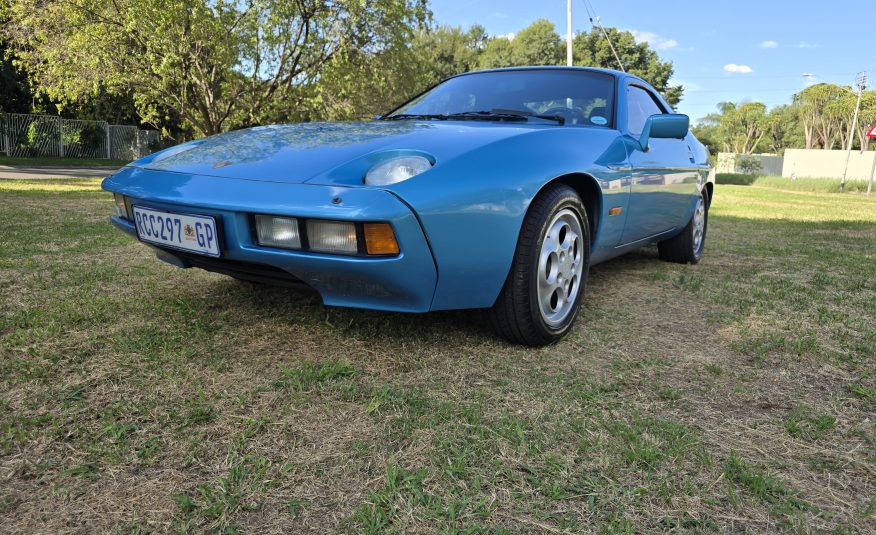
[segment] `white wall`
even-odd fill
[[[784,162],[782,168],[782,176],[786,177],[807,178],[815,178],[819,177],[842,178],[846,155],[846,151],[841,150],[793,149],[786,149],[784,155]],[[850,156],[847,175],[847,179],[855,179],[864,180],[869,178],[874,158],[876,158],[876,151],[868,151],[862,154],[857,150],[853,150]]]

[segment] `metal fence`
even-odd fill
[[[123,160],[135,160],[159,149],[160,134],[154,130],[141,130],[134,126],[111,125],[104,121],[68,120],[55,116],[27,114],[5,114],[0,111],[0,152],[8,156],[31,157],[101,158]]]
[[[138,147],[137,138],[138,128],[133,126],[110,125],[109,127],[110,153],[116,155],[115,159],[132,160],[136,158],[135,153]]]
[[[778,176],[782,174],[783,157],[776,154],[754,154],[748,155],[722,152],[717,155],[716,171],[719,173],[755,173]]]

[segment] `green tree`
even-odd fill
[[[723,148],[717,126],[710,118],[713,114],[701,119],[697,124],[692,126],[691,130],[698,140],[706,146],[711,156],[716,156]]]
[[[770,131],[770,124],[765,104],[757,102],[750,102],[738,104],[730,102],[723,102],[718,105],[718,113],[714,113],[707,116],[695,131],[696,136],[702,133],[711,143],[720,144],[722,151],[748,155],[753,153]]]
[[[8,44],[0,38],[0,110],[10,113],[28,113],[32,110],[33,95],[25,73],[15,66],[7,54]]]
[[[483,68],[497,68],[515,66],[538,65],[560,65],[563,59],[562,42],[553,24],[545,19],[538,19],[511,38],[504,36],[495,36],[488,40],[480,57],[479,66]]]
[[[177,115],[199,134],[210,135],[230,128],[274,121],[307,118],[305,107],[311,100],[322,69],[339,57],[346,59],[363,50],[374,55],[409,42],[415,27],[424,25],[429,15],[425,0],[376,0],[365,2],[338,0],[105,0],[11,0],[10,21],[0,32],[15,46],[16,57],[44,93],[61,102],[76,102],[99,91],[131,95],[141,116],[153,122],[169,112]]]
[[[478,68],[479,58],[486,45],[487,39],[486,31],[482,26],[474,25],[467,30],[457,27],[440,26],[429,30],[424,29],[417,32],[413,41],[412,47],[416,55],[417,64],[424,72],[425,80],[428,85],[434,84],[451,76]]]
[[[861,97],[860,107],[856,124],[852,128],[853,132],[852,147],[861,150],[866,150],[869,144],[869,139],[865,136],[870,125],[876,123],[876,91],[865,91]],[[854,118],[854,109],[857,103],[857,95],[848,89],[836,105],[840,107],[840,113],[846,117],[843,122],[842,135],[842,149],[848,148],[848,139],[849,126]]]
[[[556,33],[554,25],[546,20],[538,20],[519,32],[512,40],[500,36],[490,39],[480,57],[480,68],[488,68],[527,65],[564,65],[565,57],[563,39]],[[669,81],[673,74],[672,62],[661,60],[647,43],[636,43],[632,33],[607,27],[606,32],[609,36],[626,71],[641,77],[661,93],[670,105],[676,106],[684,93],[681,85],[671,85]],[[589,32],[578,33],[573,40],[573,51],[576,65],[620,69],[608,41],[600,30],[595,29]]]
[[[479,59],[479,67],[483,69],[506,67],[515,65],[512,41],[505,37],[493,37],[487,41],[485,48]]]
[[[670,80],[674,72],[672,61],[661,61],[657,53],[646,43],[636,43],[632,33],[611,28],[606,28],[606,33],[609,37],[625,70],[645,80],[661,93],[670,105],[675,106],[680,102],[684,88],[680,85],[670,85]],[[601,31],[595,28],[589,32],[578,33],[573,40],[573,51],[576,65],[581,65],[615,69],[620,68],[608,41]]]
[[[396,46],[374,53],[363,50],[357,50],[337,56],[321,71],[319,83],[313,87],[313,98],[309,100],[307,108],[312,108],[311,115],[323,119],[361,119],[384,113],[430,86],[451,76],[478,68],[478,60],[487,39],[484,28],[476,25],[467,30],[457,27],[440,26],[432,29],[422,28],[418,30],[409,46]]]
[[[823,83],[808,87],[794,96],[794,103],[797,107],[804,132],[805,148],[809,149],[816,148],[831,149],[841,144],[844,118],[846,114],[842,100],[848,89],[832,84]]]
[[[561,48],[561,40],[555,29],[554,24],[544,19],[539,19],[520,31],[514,38],[512,42],[512,60],[515,65],[557,65],[562,63]]]
[[[802,147],[804,142],[802,127],[799,120],[799,111],[794,105],[782,105],[774,107],[768,114],[767,119],[767,132],[765,148],[771,152],[778,153],[782,153],[785,148]]]
[[[301,107],[297,116],[290,117],[291,120],[363,120],[384,113],[420,91],[427,86],[427,73],[417,65],[414,50],[393,48],[376,53],[358,50],[349,51],[338,55],[321,70],[319,82],[309,87],[308,96],[301,101]]]

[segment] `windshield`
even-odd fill
[[[391,113],[386,118],[422,117],[439,118],[454,115],[492,112],[498,116],[506,112],[516,112],[534,116],[547,116],[560,117],[564,120],[556,124],[595,126],[613,128],[614,92],[614,79],[612,75],[591,71],[531,69],[487,72],[459,76],[448,80],[410,101]]]

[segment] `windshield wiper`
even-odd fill
[[[448,118],[481,118],[488,119],[525,120],[530,118],[534,118],[555,121],[562,125],[566,122],[562,116],[548,115],[540,115],[529,111],[504,109],[495,108],[489,111],[475,111],[456,113],[447,115]]]
[[[561,126],[565,124],[565,118],[557,115],[546,115],[536,114],[527,110],[521,110],[501,109],[495,108],[490,112],[511,115],[516,115],[554,121],[558,122]]]
[[[487,120],[485,121],[496,120],[526,121],[526,118],[522,116],[513,114],[504,114],[494,113],[490,111],[468,111],[466,112],[459,112],[448,114],[446,118],[454,120]]]
[[[382,118],[382,120],[491,120],[525,121],[530,118],[534,118],[555,121],[562,125],[566,122],[562,116],[546,115],[539,115],[529,111],[520,110],[494,109],[489,111],[474,111],[460,112],[448,114],[402,114],[392,115]]]
[[[445,120],[449,117],[447,115],[439,114],[399,114],[395,115],[392,115],[381,118],[381,120]]]

